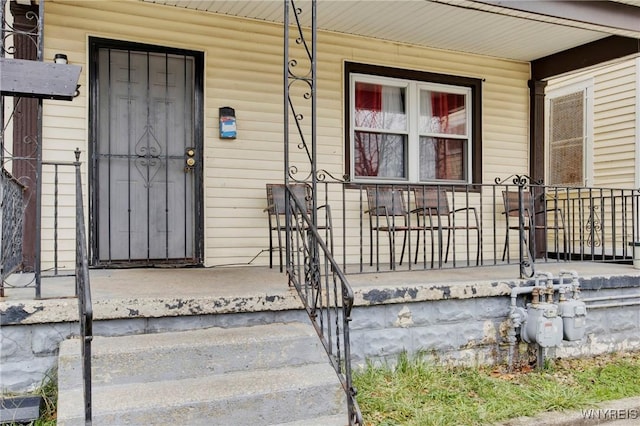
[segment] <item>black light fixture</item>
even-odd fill
[[[67,54],[58,53],[54,55],[54,63],[59,64],[68,64]]]

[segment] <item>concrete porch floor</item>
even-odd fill
[[[278,269],[258,266],[196,268],[100,269],[90,270],[91,288],[95,320],[155,317],[292,310],[302,309],[295,289],[288,287],[286,274],[280,273]],[[444,299],[465,299],[477,297],[509,295],[511,287],[527,282],[519,278],[519,265],[503,265],[499,266],[354,274],[346,275],[354,290],[356,306]],[[14,288],[5,288],[5,297],[0,299],[1,324],[20,324],[77,321],[77,302],[74,296],[74,278],[70,276],[42,278],[42,299],[34,300],[34,288],[15,288],[28,282],[28,277],[18,274],[11,277]],[[575,262],[565,263],[552,262],[536,264],[536,272],[549,272],[556,278],[561,271],[575,271],[581,279],[607,279],[617,277],[640,282],[640,271],[627,264],[612,264],[588,262]]]

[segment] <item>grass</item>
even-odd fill
[[[34,422],[33,426],[55,426],[57,423],[57,401],[58,395],[57,378],[56,369],[49,371],[36,393],[43,397],[44,405],[40,413],[40,417]]]
[[[399,356],[395,366],[375,366],[369,362],[363,370],[355,372],[354,383],[358,391],[358,402],[363,413],[366,425],[388,426],[395,425],[419,426],[436,425],[485,425],[521,416],[532,416],[542,412],[593,408],[598,402],[640,395],[640,352],[624,354],[616,354],[586,358],[549,361],[541,371],[535,371],[526,365],[509,372],[505,367],[483,367],[475,368],[438,366],[421,356],[409,358],[405,353]]]

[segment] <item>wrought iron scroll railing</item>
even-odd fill
[[[343,272],[348,276],[352,274],[511,265],[518,266],[521,278],[534,276],[537,264],[579,261],[630,264],[632,259],[632,243],[640,238],[640,189],[552,186],[532,182],[527,176],[513,176],[484,184],[438,184],[318,182],[317,196],[330,202],[334,216],[336,245],[333,256],[340,259]],[[441,195],[432,197],[428,206],[421,205],[419,199],[434,193]],[[380,214],[373,214],[376,197]],[[506,193],[510,194],[510,207],[505,205]],[[379,204],[387,197],[386,206]]]
[[[17,180],[3,167],[0,173],[0,221],[2,225],[1,232],[0,285],[0,297],[4,296],[4,285],[5,279],[12,273],[21,269],[22,265],[23,227],[24,210],[25,208],[24,191],[25,187]]]
[[[91,349],[93,313],[90,286],[87,245],[84,216],[80,162],[80,151],[76,150],[75,172],[76,180],[76,270],[75,279],[79,313],[81,345],[85,421],[85,425],[91,425],[92,421]]]
[[[287,270],[290,282],[296,289],[336,372],[340,380],[346,395],[350,425],[363,425],[363,419],[356,398],[356,391],[353,386],[351,365],[349,327],[354,300],[353,291],[340,267],[333,257],[331,251],[319,233],[317,223],[312,222],[305,200],[298,200],[287,188],[287,200],[288,242],[291,249],[288,253]],[[330,224],[330,216],[325,216],[325,230]]]

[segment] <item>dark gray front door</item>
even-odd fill
[[[197,263],[196,244],[196,183],[200,148],[195,137],[195,58],[191,56],[150,51],[101,47],[97,49],[95,115],[97,119],[93,152],[94,175],[93,184],[95,224],[94,258],[98,264],[121,263],[144,264],[167,263]],[[190,157],[195,163],[192,168],[187,162]]]

